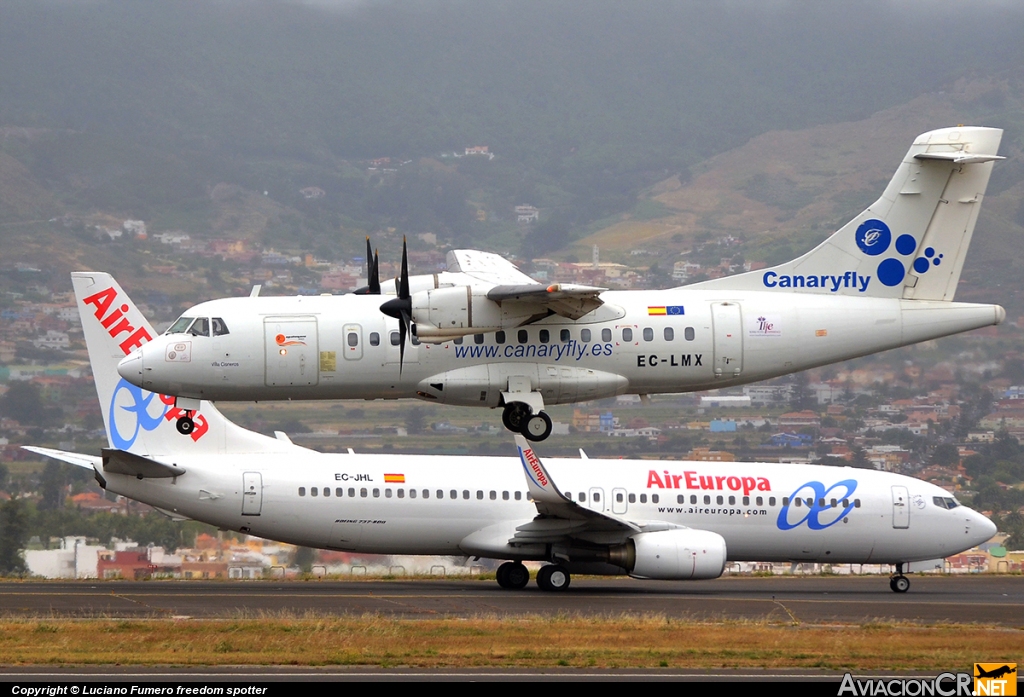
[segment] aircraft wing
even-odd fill
[[[93,456],[34,446],[21,446],[25,450],[71,464],[85,468],[95,470],[97,466],[101,464],[101,458]]]
[[[453,250],[447,255],[448,271],[465,274],[485,284],[494,285],[485,295],[489,300],[502,304],[508,302],[527,304],[573,320],[578,319],[601,306],[603,302],[598,295],[608,289],[574,284],[542,284],[523,273],[513,264],[499,255],[475,250]]]
[[[538,511],[538,515],[533,521],[516,527],[516,533],[509,543],[515,544],[555,542],[571,537],[582,537],[603,533],[615,533],[625,536],[640,532],[644,529],[629,521],[584,507],[570,500],[561,493],[525,438],[517,434],[515,438],[519,457],[525,472],[529,491]]]
[[[483,282],[498,285],[526,285],[541,286],[538,282],[521,272],[514,264],[497,254],[473,250],[453,250],[448,253],[446,258],[448,271],[454,273],[463,273]]]

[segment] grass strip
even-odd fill
[[[315,666],[344,665],[434,667],[506,666],[513,667],[688,668],[812,668],[859,671],[886,670],[938,671],[969,668],[975,661],[1016,660],[1024,654],[1024,630],[970,625],[926,626],[896,623],[825,626],[795,626],[764,622],[695,622],[658,616],[582,617],[578,616],[409,620],[372,615],[356,617],[271,616],[222,620],[128,620],[100,619],[0,620],[0,664],[11,665],[282,665]]]

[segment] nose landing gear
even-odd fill
[[[904,593],[908,591],[910,586],[910,581],[903,573],[904,563],[897,563],[897,573],[890,578],[889,584],[892,591],[898,593]]]
[[[190,435],[195,429],[195,424],[192,417],[195,412],[190,410],[186,410],[184,415],[178,418],[176,422],[176,427],[178,432],[183,435]]]
[[[543,411],[534,413],[528,404],[521,402],[510,402],[504,408],[502,414],[503,425],[512,432],[520,433],[530,441],[543,441],[549,436],[552,430],[552,422],[549,416]]]

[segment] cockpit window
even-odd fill
[[[954,498],[948,497],[941,497],[937,496],[933,498],[933,503],[938,507],[951,510],[957,507],[959,504]]]
[[[213,336],[221,336],[229,334],[229,331],[223,319],[219,318],[214,318],[211,320]]]
[[[165,333],[169,334],[184,333],[191,323],[193,322],[194,318],[182,316],[171,325],[171,327],[167,329]]]
[[[188,333],[197,336],[209,336],[209,325],[210,323],[208,318],[197,318],[188,331]]]

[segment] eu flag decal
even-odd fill
[[[649,316],[662,315],[671,315],[680,316],[685,314],[684,306],[648,306],[648,312]]]

